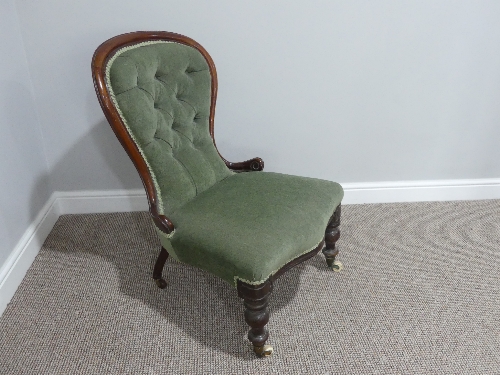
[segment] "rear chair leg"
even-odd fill
[[[159,255],[154,267],[153,274],[153,278],[155,282],[159,288],[164,289],[167,285],[166,281],[162,278],[162,271],[164,267],[166,261],[169,255],[167,251],[162,247]]]
[[[245,313],[245,320],[250,327],[251,328],[248,333],[248,340],[252,343],[254,351],[259,357],[265,357],[270,356],[273,352],[272,346],[265,344],[268,338],[269,334],[265,326],[269,322],[268,298],[272,290],[272,282],[269,280],[263,284],[257,285],[251,285],[238,281],[237,289],[239,297],[244,299]]]
[[[325,231],[325,247],[322,251],[326,259],[327,265],[333,270],[338,272],[342,270],[343,266],[341,262],[335,260],[335,258],[338,254],[339,250],[335,248],[335,242],[339,239],[340,235],[340,228],[339,230],[341,212],[341,208],[340,203],[332,216],[332,217]]]

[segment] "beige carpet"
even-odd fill
[[[270,340],[276,351],[272,358],[255,359],[247,342],[242,304],[231,286],[203,272],[169,260],[164,273],[169,284],[165,290],[159,290],[151,280],[151,269],[160,247],[146,213],[67,215],[60,218],[11,302],[0,319],[0,374],[482,374],[500,374],[500,201],[488,201],[344,206],[341,238],[338,243],[345,269],[341,274],[327,270],[323,257],[319,255],[285,274],[276,284],[271,303]]]

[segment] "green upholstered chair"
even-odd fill
[[[161,289],[167,284],[160,274],[169,255],[177,260],[203,269],[221,278],[237,288],[239,296],[244,299],[245,319],[251,328],[248,337],[258,355],[266,356],[272,353],[272,346],[265,345],[268,335],[265,326],[269,319],[267,304],[274,280],[286,270],[311,257],[323,248],[328,266],[338,270],[341,266],[336,260],[335,242],[339,239],[340,207],[343,191],[339,184],[324,180],[265,172],[262,159],[257,158],[237,163],[228,162],[219,154],[214,141],[214,115],[217,87],[216,70],[211,57],[198,43],[182,35],[165,32],[135,32],[114,37],[98,47],[91,63],[96,92],[103,110],[116,135],[132,160],[140,175],[148,197],[150,213],[162,246],[152,276]]]

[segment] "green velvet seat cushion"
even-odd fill
[[[176,227],[174,234],[170,238],[159,232],[162,244],[178,260],[206,270],[235,285],[238,278],[248,283],[258,284],[263,282],[287,263],[301,255],[312,250],[323,240],[326,227],[331,216],[343,197],[343,190],[339,184],[324,180],[264,172],[251,172],[231,175],[198,195],[187,203],[168,215]]]

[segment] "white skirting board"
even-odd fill
[[[64,192],[54,192],[35,219],[25,232],[7,259],[0,267],[0,316],[1,316],[42,246],[46,238],[52,229],[60,215],[67,214],[143,211],[149,210],[144,189],[131,190],[84,191]]]
[[[0,317],[5,309],[35,258],[44,242],[60,215],[67,214],[77,214],[115,212],[148,211],[148,205],[144,190],[140,189],[129,190],[54,192],[34,221],[28,228],[5,262],[0,267]],[[500,199],[500,179],[480,179],[475,180],[459,180],[359,183],[344,183],[345,196],[342,204],[383,203],[435,201]]]
[[[342,183],[345,193],[342,204],[384,203],[407,202],[440,201],[471,200],[496,199],[500,199],[500,179],[464,179],[462,180],[441,180],[419,181],[380,182],[352,183]]]
[[[59,217],[55,195],[54,193],[25,232],[7,259],[0,268],[0,317],[8,304],[35,258],[48,235]]]

